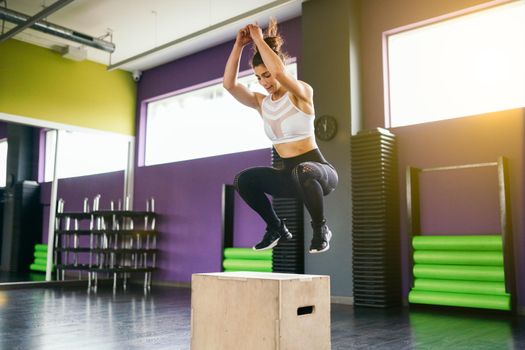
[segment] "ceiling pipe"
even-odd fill
[[[41,19],[46,17],[72,2],[73,0],[60,0],[45,8],[43,10],[31,17],[27,17],[27,18],[24,22],[20,23],[15,27],[10,30],[4,34],[0,36],[0,43],[12,37],[25,29],[29,27]]]
[[[73,1],[74,0],[61,0],[48,7],[36,15],[32,17],[26,15],[15,11],[0,7],[0,20],[4,20],[18,25],[0,37],[0,43],[8,39],[24,29],[29,28],[52,35],[60,37],[67,40],[75,42],[111,53],[115,52],[115,46],[113,43],[81,33],[75,31],[70,29],[41,20],[51,13],[57,11],[58,7],[47,12],[45,11],[56,5],[62,7]],[[43,12],[44,14],[40,16]],[[9,33],[14,32],[14,34]]]

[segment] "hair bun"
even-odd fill
[[[271,17],[269,21],[268,27],[266,31],[266,36],[265,40],[268,45],[275,51],[279,52],[284,42],[284,41],[281,37],[278,31],[278,26],[276,18],[272,17]]]
[[[271,49],[277,52],[278,52],[282,51],[280,50],[284,42],[284,40],[279,36],[275,36],[271,37],[268,37],[264,39],[265,41]]]
[[[264,40],[269,47],[276,53],[283,62],[286,62],[287,56],[281,49],[284,43],[284,40],[278,32],[277,20],[272,17],[269,21],[268,27],[264,34]],[[254,55],[251,62],[253,68],[259,65],[264,63],[255,43],[253,44]]]

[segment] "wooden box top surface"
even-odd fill
[[[307,281],[311,280],[315,278],[324,278],[329,279],[329,276],[323,275],[316,275],[294,274],[281,273],[259,272],[249,272],[239,271],[237,272],[228,272],[206,273],[193,274],[192,276],[201,276],[216,277],[220,279],[253,279],[276,280],[294,280]]]

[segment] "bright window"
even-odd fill
[[[387,126],[394,127],[479,114],[521,107],[525,107],[525,1],[517,1],[417,28],[395,33],[387,33],[387,92],[386,96]]]
[[[7,139],[1,139],[0,142],[0,187],[6,187],[7,162],[8,147],[8,143]]]
[[[237,102],[222,86],[222,82],[207,87],[148,103],[147,110],[145,160],[145,165],[150,165],[173,162],[234,153],[271,147],[271,143],[264,134],[262,121],[258,112]],[[254,75],[250,74],[238,80],[251,90],[266,93],[257,81]],[[287,65],[287,70],[296,77],[296,63]]]
[[[129,140],[124,137],[102,134],[72,131],[59,131],[59,141],[57,178],[65,178],[96,174],[124,170],[127,165]],[[46,134],[45,157],[45,181],[51,181],[53,178],[55,143],[55,136],[56,130],[48,130]]]

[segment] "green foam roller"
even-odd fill
[[[47,252],[45,252],[35,251],[34,253],[34,257],[36,258],[47,259]]]
[[[498,295],[508,295],[505,290],[505,286],[503,282],[466,281],[456,280],[443,280],[423,279],[417,278],[414,282],[414,290],[421,291],[452,292],[451,293],[479,294]]]
[[[256,251],[251,248],[224,248],[224,255],[225,259],[238,259],[259,260],[272,260],[272,250]]]
[[[247,270],[231,269],[224,269],[223,273],[224,272],[234,272],[245,271],[249,271]],[[257,270],[259,271],[255,271],[256,272],[274,272],[271,270]],[[250,272],[254,272],[254,271],[250,271]]]
[[[30,266],[30,270],[35,271],[47,272],[46,271],[46,266],[44,265],[35,264],[31,264]]]
[[[37,258],[34,260],[34,264],[39,265],[44,265],[44,267],[47,263],[47,259],[40,258]]]
[[[225,259],[223,263],[223,268],[226,270],[249,271],[272,272],[272,261],[262,260],[254,260],[232,259]]]
[[[465,307],[504,310],[510,310],[510,296],[506,295],[485,295],[456,293],[421,291],[413,290],[409,293],[409,303],[425,304],[451,306]]]
[[[449,236],[451,235],[444,236],[429,235],[425,236],[414,236],[412,242],[414,250],[452,250],[483,251],[502,251],[502,239],[500,235],[459,235]]]
[[[502,266],[472,266],[450,265],[434,265],[414,264],[413,273],[416,278],[422,278],[446,280],[486,281],[497,282],[504,282],[504,270]]]
[[[35,247],[35,251],[42,251],[47,252],[48,246],[49,245],[43,244],[36,244]]]
[[[501,252],[493,251],[445,251],[423,250],[416,250],[414,253],[414,262],[424,264],[468,265],[499,266],[503,266],[503,255]]]
[[[244,271],[246,270],[230,269],[224,269],[223,273],[224,272],[235,272]],[[271,271],[256,271],[259,272],[273,272]]]

